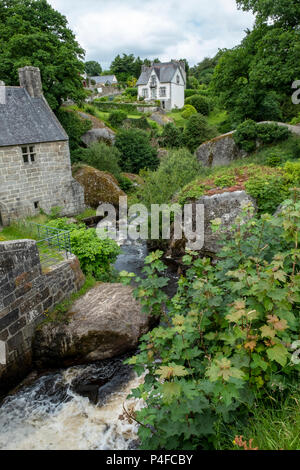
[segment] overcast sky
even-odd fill
[[[113,58],[119,53],[131,53],[142,58],[158,58],[163,61],[172,59],[187,58],[191,66],[199,62],[205,57],[211,57],[216,54],[219,48],[230,48],[238,44],[244,35],[244,30],[252,27],[255,18],[249,13],[242,12],[237,9],[235,0],[48,0],[51,5],[62,13],[67,16],[71,28],[75,33],[80,44],[86,51],[86,60],[98,60],[104,68],[108,68]]]

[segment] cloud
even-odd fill
[[[244,35],[244,30],[253,26],[254,18],[251,14],[237,10],[235,0],[184,0],[138,0],[48,0],[52,6],[67,16],[70,26],[75,33],[79,42],[86,51],[87,60],[98,60],[106,69],[117,54],[132,53],[136,56],[152,58],[158,57],[162,60],[168,60],[174,58],[187,58],[192,66],[206,57],[215,55],[219,48],[230,48],[239,43]]]

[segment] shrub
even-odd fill
[[[143,175],[144,183],[136,192],[138,200],[145,204],[150,208],[151,204],[161,204],[169,202],[177,191],[182,187],[189,183],[201,170],[201,166],[198,162],[195,156],[190,153],[187,149],[182,149],[178,150],[173,150],[169,151],[168,155],[161,160],[159,168],[154,172],[147,172]]]
[[[190,97],[185,100],[185,104],[188,104],[194,106],[198,113],[200,113],[204,115],[208,115],[210,111],[210,108],[208,99],[200,95],[195,95]]]
[[[190,151],[193,152],[204,142],[208,140],[213,137],[213,133],[206,120],[204,116],[200,114],[193,114],[189,119],[186,126],[184,133],[184,139],[185,143]]]
[[[121,169],[119,165],[120,157],[120,153],[117,148],[113,146],[109,146],[102,142],[92,144],[88,149],[83,149],[81,155],[81,159],[84,163],[101,171],[105,171],[110,173],[115,176],[116,179],[119,179],[121,174]]]
[[[137,173],[142,169],[157,169],[159,162],[157,155],[157,150],[153,148],[150,142],[150,137],[145,131],[138,129],[122,129],[117,133],[115,145],[121,154],[120,166],[124,172]]]
[[[132,364],[139,375],[147,373],[142,385],[132,391],[132,396],[145,402],[142,410],[136,410],[129,416],[140,422],[139,433],[142,449],[162,450],[168,449],[177,450],[216,449],[219,445],[221,427],[225,436],[240,422],[248,423],[253,407],[262,402],[270,403],[282,398],[292,389],[296,390],[299,383],[300,364],[293,360],[292,355],[298,344],[300,323],[299,314],[299,250],[297,246],[297,233],[300,227],[300,204],[289,203],[278,219],[267,216],[260,220],[247,217],[254,214],[247,209],[232,229],[232,239],[228,241],[218,255],[218,264],[212,265],[210,259],[198,259],[195,253],[189,253],[182,259],[187,268],[186,274],[181,277],[176,295],[169,301],[161,288],[168,283],[162,275],[166,268],[160,259],[162,252],[152,253],[146,260],[146,280],[121,272],[125,284],[129,284],[133,278],[137,285],[133,295],[143,304],[143,311],[164,315],[161,324],[143,337],[138,354],[126,362]]]
[[[120,249],[116,242],[110,239],[101,240],[97,235],[96,229],[87,229],[83,223],[73,224],[69,224],[67,218],[62,218],[49,221],[47,225],[61,229],[70,231],[70,237],[72,253],[78,257],[82,271],[86,275],[90,275],[99,281],[110,281],[112,274],[111,264],[115,262],[117,257],[120,253]]]
[[[183,146],[183,134],[182,130],[175,126],[175,124],[170,122],[165,125],[160,139],[160,143],[163,147],[170,148],[179,148]]]
[[[216,177],[214,181],[214,182],[216,186],[221,188],[230,187],[234,185],[235,183],[235,179],[233,176],[227,175],[222,175],[224,176]]]
[[[265,144],[287,140],[291,134],[291,133],[287,127],[283,126],[278,126],[280,125],[273,123],[269,123],[271,124],[258,124],[257,127],[257,135],[259,140]]]
[[[133,87],[130,87],[126,88],[126,89],[124,93],[127,95],[129,95],[135,98],[137,98],[138,90],[137,88]]]
[[[112,126],[116,128],[122,125],[127,116],[126,112],[121,110],[115,110],[110,113],[109,116],[108,120]]]
[[[271,167],[275,167],[280,166],[280,165],[282,162],[282,157],[278,155],[274,154],[270,154],[272,155],[267,156],[266,160],[266,164]]]
[[[125,192],[126,192],[130,191],[133,187],[134,186],[131,180],[127,177],[123,175],[120,175],[119,179],[118,177],[118,182],[121,189]]]
[[[57,113],[57,116],[61,124],[65,130],[69,137],[69,141],[70,147],[71,152],[79,149],[81,145],[81,138],[86,132],[92,128],[92,122],[89,120],[81,118],[75,111],[69,110],[62,108],[60,108]]]
[[[247,120],[238,126],[236,131],[233,135],[234,140],[237,145],[241,148],[247,152],[251,152],[256,149],[257,129],[257,124],[252,120]]]
[[[257,140],[264,144],[268,144],[281,141],[288,139],[291,134],[287,127],[283,126],[273,123],[257,124],[252,120],[248,120],[240,124],[237,129],[233,136],[236,144],[241,148],[247,152],[251,152],[255,150],[257,145]]]
[[[256,201],[260,213],[267,213],[272,214],[283,201],[288,198],[290,194],[289,191],[286,179],[284,175],[278,175],[273,174],[269,175],[257,175],[251,178],[245,183],[245,187],[248,194],[252,196]]]
[[[197,114],[197,111],[194,106],[187,104],[186,104],[183,109],[183,113],[182,111],[181,116],[185,119],[190,119],[188,118],[194,114]]]

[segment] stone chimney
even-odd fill
[[[19,74],[19,78],[20,86],[26,89],[30,96],[34,98],[39,98],[43,96],[42,84],[40,70],[38,67],[27,66],[18,70]]]

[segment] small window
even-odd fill
[[[148,98],[148,89],[146,88],[145,87],[142,91],[142,95],[144,98]]]
[[[166,87],[160,87],[160,97],[166,97]]]
[[[37,209],[39,208],[39,201],[35,201],[34,204],[34,208]]]
[[[35,150],[34,146],[25,146],[27,147],[22,147],[22,154],[24,163],[26,164],[35,162],[35,156],[36,158]]]
[[[176,83],[179,84],[180,84],[180,78],[178,74],[176,78]]]

